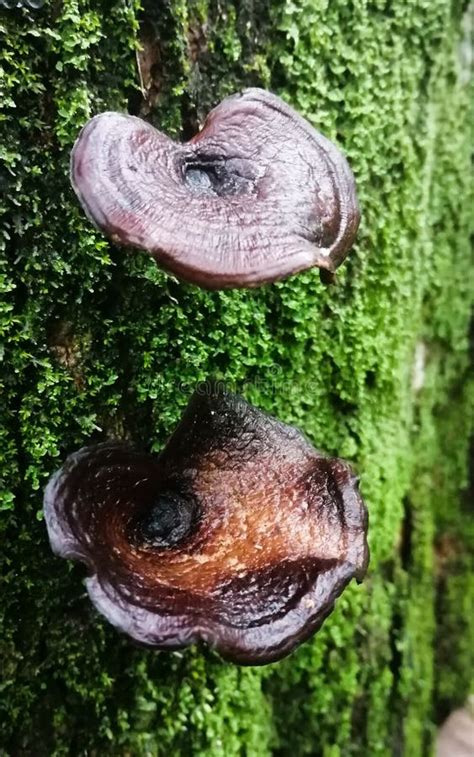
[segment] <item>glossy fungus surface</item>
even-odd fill
[[[315,265],[332,273],[348,254],[360,221],[354,178],[347,162],[337,147],[315,129],[277,96],[261,89],[249,89],[227,98],[210,112],[201,131],[186,144],[176,143],[139,118],[111,112],[98,115],[86,124],[72,149],[71,180],[82,206],[95,225],[115,242],[148,250],[159,264],[187,281],[209,288],[254,286],[280,279]]]
[[[326,457],[314,449],[302,433],[249,405],[245,400],[210,383],[198,388],[171,438],[159,456],[148,455],[114,442],[88,447],[70,456],[49,483],[45,495],[45,516],[52,548],[59,555],[85,562],[90,571],[86,586],[93,602],[108,620],[139,643],[163,649],[176,649],[203,639],[229,660],[244,664],[263,664],[279,659],[317,630],[352,577],[362,580],[368,563],[366,510],[350,467],[342,460]]]

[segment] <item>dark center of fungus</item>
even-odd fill
[[[235,161],[217,157],[209,157],[203,156],[186,161],[184,168],[184,180],[186,185],[194,194],[203,195],[211,195],[223,197],[229,195],[247,194],[253,189],[253,176],[246,176],[241,173]]]
[[[198,505],[193,499],[186,499],[181,495],[170,492],[163,492],[142,516],[139,521],[135,533],[137,538],[143,545],[158,548],[169,548],[177,546],[192,532],[198,517]]]

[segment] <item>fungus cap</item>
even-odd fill
[[[96,226],[114,242],[148,250],[159,264],[186,281],[208,288],[250,287],[277,280],[314,266],[332,273],[345,258],[355,238],[360,218],[353,174],[340,150],[276,95],[261,89],[249,89],[227,98],[209,113],[201,131],[186,144],[178,144],[141,119],[109,111],[93,118],[83,128],[73,148],[71,159],[71,183],[86,213]]]
[[[207,642],[229,660],[243,664],[263,664],[280,659],[317,630],[351,578],[363,579],[368,561],[366,510],[351,468],[344,461],[318,453],[300,431],[278,421],[213,383],[197,388],[177,428],[159,456],[148,455],[118,443],[107,443],[85,448],[70,456],[46,487],[44,510],[51,545],[56,555],[84,562],[88,567],[87,589],[93,602],[112,624],[141,644],[162,649],[177,649],[198,641]]]

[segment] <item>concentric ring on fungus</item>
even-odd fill
[[[251,287],[281,279],[316,265],[330,274],[343,262],[354,241],[360,218],[353,173],[340,150],[276,95],[261,89],[249,89],[227,98],[209,113],[201,131],[186,144],[176,143],[141,119],[109,111],[91,119],[82,129],[71,154],[71,183],[86,213],[96,226],[114,242],[148,250],[159,264],[181,278],[206,288]]]
[[[52,549],[62,557],[80,560],[88,566],[87,590],[95,606],[109,621],[139,643],[162,649],[177,649],[202,640],[218,650],[224,658],[242,664],[265,664],[282,658],[318,629],[351,578],[363,579],[368,564],[367,515],[352,469],[342,460],[324,456],[314,448],[299,430],[284,424],[211,382],[198,387],[173,435],[159,456],[144,454],[123,444],[111,442],[84,448],[71,456],[49,482],[45,493],[44,512]]]

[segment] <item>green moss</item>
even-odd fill
[[[468,92],[459,64],[462,5],[445,0],[407,1],[245,0],[236,4],[199,0],[139,5],[125,0],[69,0],[37,11],[4,11],[0,19],[2,96],[0,298],[0,446],[2,486],[0,510],[2,589],[0,605],[0,750],[6,754],[269,755],[426,754],[435,718],[464,697],[472,680],[472,569],[468,556],[474,542],[472,522],[460,503],[459,490],[467,485],[467,449],[473,394],[467,386],[470,286],[469,257]],[[202,649],[162,655],[134,649],[94,613],[82,587],[83,570],[52,557],[41,518],[41,489],[67,452],[106,436],[124,437],[158,450],[177,420],[195,383],[209,374],[222,377],[253,402],[285,420],[299,424],[320,448],[348,457],[359,470],[370,513],[371,571],[364,585],[350,587],[317,637],[280,663],[261,669],[237,669]],[[68,153],[80,127],[91,114],[139,102],[135,53],[140,19],[145,15],[154,28],[157,90],[149,118],[173,134],[188,134],[222,96],[248,84],[272,87],[344,148],[356,173],[363,215],[359,239],[334,288],[324,289],[315,271],[254,291],[208,293],[177,282],[156,268],[147,256],[114,249],[92,228],[79,209],[68,183]],[[424,386],[412,376],[424,355]]]

